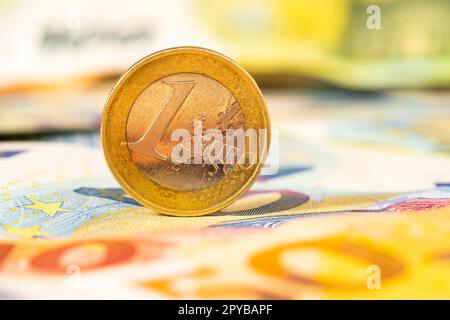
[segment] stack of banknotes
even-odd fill
[[[264,91],[270,111],[274,136],[272,147],[280,165],[260,179],[244,197],[221,211],[201,217],[176,217],[159,214],[140,205],[120,188],[108,170],[96,132],[64,133],[40,136],[18,142],[13,136],[0,143],[0,298],[56,298],[217,299],[339,299],[450,298],[450,124],[449,94],[444,92],[426,93],[405,92],[364,95],[332,91]]]
[[[35,2],[31,0],[0,0],[0,90],[53,85],[75,79],[89,79],[120,74],[133,63],[151,52],[179,45],[201,46],[216,50],[231,57],[262,81],[274,85],[298,80],[332,84],[341,87],[373,90],[378,89],[413,87],[448,87],[450,80],[450,55],[449,36],[450,4],[448,0],[400,0],[380,1],[354,0],[244,0],[222,1],[192,0],[133,0],[122,2],[80,0],[74,1],[41,0],[41,10],[35,10]]]

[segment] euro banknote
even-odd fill
[[[186,44],[207,47],[224,53],[236,60],[262,81],[276,85],[300,80],[307,84],[325,83],[342,87],[369,90],[410,87],[448,87],[450,82],[449,65],[450,61],[449,36],[449,3],[445,0],[402,0],[373,3],[361,0],[305,0],[261,1],[247,0],[222,2],[198,0],[184,1],[152,1],[134,0],[130,3],[111,6],[107,0],[93,2],[86,0],[69,3],[52,0],[46,0],[41,3],[42,10],[32,10],[35,2],[2,0],[0,4],[0,91],[7,92],[40,88],[119,75],[135,61],[152,52],[166,48]],[[111,11],[108,15],[103,14],[105,6]]]
[[[271,230],[266,229],[248,230],[218,228],[213,232],[204,228],[201,232],[167,233],[162,236],[148,235],[122,238],[116,237],[62,241],[29,240],[0,242],[0,289],[4,297],[49,299],[79,299],[250,299],[448,299],[450,286],[449,271],[449,209],[444,207],[416,213],[383,212],[378,214],[352,215],[325,217],[305,217],[290,225]]]
[[[448,265],[448,242],[450,195],[450,167],[446,95],[391,93],[369,98],[322,92],[319,96],[306,92],[286,94],[267,93],[274,131],[278,133],[279,169],[269,175],[263,175],[246,195],[230,206],[210,215],[199,217],[173,217],[160,214],[142,206],[124,192],[110,174],[101,151],[98,134],[82,133],[47,135],[27,141],[0,141],[0,298],[240,298],[294,299],[331,298],[449,298]]]
[[[299,159],[297,163],[286,161],[275,174],[263,176],[245,196],[230,206],[208,216],[185,218],[162,215],[142,206],[121,189],[110,174],[100,149],[81,145],[50,142],[5,142],[0,145],[0,160],[2,171],[0,197],[0,209],[2,213],[0,224],[0,236],[10,238],[80,238],[104,236],[131,235],[141,232],[155,233],[208,228],[217,226],[234,228],[261,227],[277,227],[307,215],[362,214],[376,213],[381,211],[410,212],[426,210],[448,206],[450,197],[449,188],[450,175],[448,154],[424,154],[420,151],[407,151],[370,149],[320,141],[314,141],[293,146],[291,140],[285,145],[281,139],[282,150]],[[319,144],[324,150],[311,152]]]

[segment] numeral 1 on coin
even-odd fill
[[[136,141],[127,143],[130,150],[148,155],[164,161],[167,160],[167,156],[159,152],[156,145],[167,129],[169,125],[184,102],[193,89],[196,84],[196,81],[164,81],[162,82],[172,87],[172,91],[169,96],[166,102],[151,125],[148,128],[142,137]]]

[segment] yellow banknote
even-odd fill
[[[403,298],[448,299],[450,286],[449,271],[449,238],[450,210],[443,208],[421,213],[404,214],[380,213],[376,215],[353,216],[317,217],[305,218],[291,225],[273,230],[218,230],[213,233],[207,230],[199,232],[167,233],[157,237],[142,236],[136,237],[62,241],[3,241],[0,245],[0,289],[11,296],[80,298],[84,297],[141,298],[211,298],[320,299],[386,299]]]

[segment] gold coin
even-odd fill
[[[103,113],[101,129],[103,149],[110,169],[124,190],[141,204],[161,213],[179,216],[197,216],[217,211],[235,201],[247,191],[259,176],[270,141],[270,126],[268,112],[262,95],[255,82],[247,72],[230,59],[216,52],[202,48],[190,47],[178,47],[157,52],[140,60],[121,76],[109,95]]]

